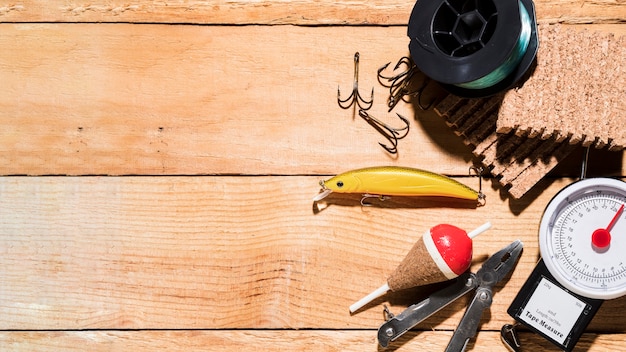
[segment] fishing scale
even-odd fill
[[[626,294],[626,217],[624,210],[626,199],[626,183],[619,180],[607,178],[591,178],[578,181],[562,189],[548,204],[541,219],[539,230],[539,249],[542,257],[507,311],[516,320],[553,343],[565,351],[571,351],[603,302]]]

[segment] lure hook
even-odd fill
[[[367,110],[371,108],[373,104],[374,88],[372,88],[370,101],[364,99],[361,95],[358,89],[359,60],[360,55],[357,51],[354,56],[354,69],[353,84],[353,88],[352,92],[348,98],[342,100],[339,86],[338,85],[337,95],[338,105],[343,109],[347,109],[356,103],[357,106],[362,110]]]
[[[393,72],[397,71],[402,65],[407,68],[394,75],[387,76],[382,73],[388,68],[391,63],[387,63],[379,68],[377,73],[377,77],[380,84],[389,89],[389,93],[388,104],[389,112],[401,101],[409,103],[407,96],[414,97],[418,99],[417,103],[419,108],[423,110],[427,110],[433,105],[434,100],[425,105],[422,101],[423,92],[431,81],[431,79],[427,77],[423,79],[423,83],[417,89],[411,90],[411,86],[415,75],[420,72],[411,58],[405,56],[398,61],[394,67]]]
[[[388,197],[383,195],[369,194],[365,193],[367,194],[363,194],[361,199],[360,202],[361,206],[363,207],[367,207],[372,206],[372,204],[365,201],[368,199],[376,198],[380,201],[383,202],[390,198]]]
[[[482,175],[484,170],[483,167],[470,166],[469,171],[470,175],[471,175],[473,171],[479,178],[478,200],[478,202],[480,206],[484,206],[486,203],[486,195],[483,193],[482,188]]]
[[[363,110],[359,110],[359,116],[362,118],[376,130],[392,145],[389,146],[379,142],[379,145],[387,151],[392,154],[397,153],[398,140],[404,138],[408,134],[410,125],[408,120],[399,114],[396,115],[401,119],[405,126],[401,128],[394,128],[384,123],[368,113],[367,111]]]

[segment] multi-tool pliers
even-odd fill
[[[382,347],[387,347],[390,341],[394,341],[413,327],[472,290],[476,289],[474,297],[465,312],[445,351],[449,352],[456,351],[464,351],[470,339],[476,335],[477,329],[484,310],[490,307],[492,303],[493,287],[507,275],[515,265],[521,253],[523,246],[521,241],[517,240],[490,257],[475,274],[468,271],[457,278],[453,284],[436,292],[421,302],[410,306],[400,314],[394,316],[386,309],[387,321],[378,329],[378,341]]]

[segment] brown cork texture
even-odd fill
[[[612,150],[622,150],[626,145],[626,129],[622,127],[626,122],[626,69],[623,59],[626,55],[626,39],[612,34],[575,30],[558,25],[540,25],[538,32],[540,45],[537,56],[537,65],[531,76],[525,81],[522,87],[508,91],[502,100],[496,129],[498,133],[514,133],[521,137],[551,139]]]
[[[472,99],[467,99],[449,95],[436,105],[435,110],[465,143],[473,148],[473,153],[513,198],[520,198],[525,194],[563,159],[574,150],[577,144],[612,150],[622,150],[626,145],[626,129],[622,128],[626,121],[626,99],[626,69],[622,64],[621,58],[626,57],[626,39],[608,34],[568,29],[558,25],[541,25],[538,32],[540,43],[536,67],[522,86],[492,97]]]
[[[389,277],[387,282],[390,289],[394,291],[440,282],[448,280],[446,276],[439,269],[426,248],[422,237],[420,238],[412,248],[404,259]]]
[[[464,143],[473,149],[473,153],[490,172],[502,186],[506,187],[510,195],[515,198],[520,198],[525,194],[564,158],[576,148],[567,138],[532,138],[512,132],[506,133],[496,133],[497,124],[501,116],[501,106],[505,97],[503,93],[492,97],[471,99],[462,98],[449,94],[434,107],[436,113],[442,117],[455,133],[463,138]]]

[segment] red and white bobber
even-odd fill
[[[351,314],[368,303],[389,291],[397,291],[403,289],[440,282],[456,278],[463,273],[470,267],[473,253],[472,239],[491,227],[491,223],[487,222],[476,229],[468,233],[464,230],[452,225],[446,224],[436,225],[423,235],[416,243],[396,269],[388,278],[386,283],[349,307]]]

